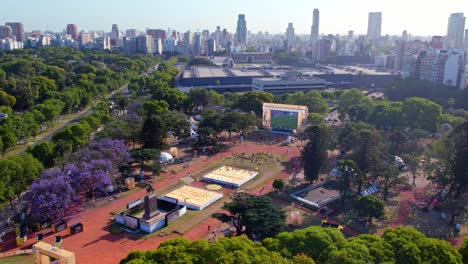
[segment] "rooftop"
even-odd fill
[[[164,196],[167,197],[178,200],[179,203],[185,204],[189,206],[198,207],[198,208],[203,207],[221,198],[223,194],[216,192],[210,191],[195,187],[189,186],[184,186],[171,192]]]
[[[305,106],[295,105],[282,104],[270,103],[265,103],[264,102],[263,107],[268,107],[283,108],[290,109],[301,110],[305,110],[309,109]]]

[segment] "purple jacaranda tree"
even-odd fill
[[[84,162],[89,162],[93,160],[105,159],[111,161],[113,168],[117,168],[125,162],[129,161],[130,157],[129,151],[125,144],[124,140],[118,140],[104,139],[97,142],[91,143],[86,147],[78,151],[73,154],[73,160]]]
[[[98,193],[105,193],[107,186],[112,185],[112,180],[109,174],[112,169],[112,161],[104,159],[100,159],[98,160],[92,160],[88,162],[81,162],[79,166],[79,173],[76,179],[73,180],[74,184],[79,192],[84,194],[88,197],[92,198],[94,204],[95,196]]]
[[[31,206],[31,213],[37,217],[46,217],[55,220],[65,216],[69,214],[70,210],[73,206],[80,205],[81,201],[72,187],[72,182],[69,176],[65,174],[63,170],[55,168],[43,172],[42,178],[34,181],[31,186],[31,190],[28,195]]]

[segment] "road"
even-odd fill
[[[55,133],[56,132],[62,129],[66,126],[72,123],[77,122],[81,119],[92,113],[94,107],[88,107],[90,108],[81,112],[76,116],[66,121],[57,121],[62,124],[44,134],[37,136],[33,142],[29,142],[27,146],[33,146],[43,141],[50,141]],[[107,99],[119,92],[123,92],[124,94],[128,94],[128,82],[119,88],[106,95],[105,98]],[[147,76],[155,72],[159,65],[159,64],[151,67],[140,76]],[[25,152],[26,148],[21,149],[17,154],[21,154]],[[96,101],[97,104],[101,101]]]

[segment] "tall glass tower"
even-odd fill
[[[239,14],[241,15],[238,15],[237,27],[236,36],[237,44],[246,44],[247,40],[247,26],[244,14]]]

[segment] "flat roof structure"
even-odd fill
[[[333,181],[326,181],[309,187],[291,194],[291,197],[300,202],[306,204],[315,208],[320,208],[340,198],[339,189],[338,191],[337,181],[331,180]]]
[[[283,109],[300,110],[308,110],[308,108],[307,106],[295,105],[282,104],[272,103],[265,103],[264,102],[263,107],[279,108]]]
[[[253,179],[254,177],[258,175],[257,171],[248,170],[227,166],[223,166],[211,172],[204,176],[203,175],[203,180],[220,184],[225,185],[231,186],[237,188],[249,181]]]
[[[177,200],[179,204],[183,205],[191,209],[196,210],[202,210],[211,204],[222,198],[224,194],[216,192],[190,186],[184,186],[171,192],[163,196],[161,199],[162,200],[173,202]]]

